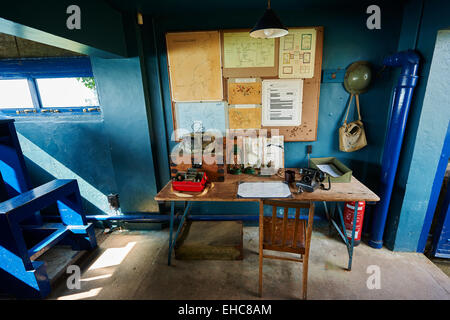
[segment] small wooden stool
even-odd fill
[[[303,280],[302,293],[303,299],[307,299],[307,282],[309,253],[314,213],[314,202],[304,203],[297,203],[267,200],[263,200],[260,204],[260,230],[259,263],[259,295],[262,296],[262,280],[263,258],[275,259],[293,261],[303,263]],[[269,250],[299,254],[301,258],[284,257],[264,254],[263,250]],[[300,208],[309,209],[308,221],[300,219]],[[264,205],[272,206],[272,217],[264,217]],[[295,219],[288,219],[288,212],[289,208],[295,208]],[[283,218],[277,217],[277,208],[284,207],[284,213]]]

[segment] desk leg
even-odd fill
[[[170,228],[169,241],[168,260],[168,265],[171,265],[172,244],[173,227],[174,223],[174,211],[175,203],[173,200],[171,203],[170,223]]]
[[[339,233],[346,245],[349,257],[348,267],[347,270],[350,271],[351,269],[352,260],[353,252],[353,241],[351,242],[348,241],[346,231],[345,225],[343,217],[343,213],[341,208],[338,203],[337,205],[338,211],[342,229],[342,231],[340,230],[338,226],[334,223],[336,229]]]
[[[355,234],[356,224],[357,220],[358,208],[359,202],[357,201],[355,201],[354,215],[353,219],[352,232],[351,241],[350,245],[349,254],[348,271],[351,271],[353,255],[354,244]]]
[[[171,218],[170,227],[169,244],[168,265],[171,265],[171,257],[176,241],[181,230],[184,222],[190,210],[192,203],[193,202],[187,202],[187,204],[184,209],[184,212],[179,222],[179,224],[176,232],[174,237],[172,237],[173,232],[174,214],[174,207],[175,203],[173,201],[171,204]]]

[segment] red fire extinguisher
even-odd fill
[[[346,235],[349,241],[351,241],[352,232],[354,215],[355,206],[355,202],[346,202],[345,205],[344,212],[343,217],[344,215],[344,222],[346,231]],[[361,238],[362,228],[365,209],[365,201],[358,201],[358,209],[356,221],[355,233],[354,246],[359,245]]]

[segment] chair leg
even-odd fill
[[[308,271],[308,261],[309,255],[307,254],[305,254],[303,262],[303,270],[302,279],[303,277],[302,286],[302,296],[303,300],[306,300],[307,298],[307,289]]]
[[[310,204],[308,220],[308,224],[306,233],[305,246],[305,251],[303,263],[303,272],[302,279],[303,277],[302,295],[304,300],[308,299],[307,298],[307,290],[308,270],[309,254],[310,250],[310,246],[312,231],[314,212],[315,207],[313,202],[310,203]]]

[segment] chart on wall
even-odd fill
[[[223,73],[224,77],[266,76],[276,76],[278,69],[278,40],[274,39],[259,39],[250,37],[248,31],[239,32],[233,31],[234,32],[224,31],[223,34]]]
[[[185,132],[196,132],[218,130],[223,135],[225,135],[227,126],[226,102],[186,102],[182,103],[175,103],[175,107],[176,129],[184,129]]]
[[[172,99],[175,102],[206,101],[219,101],[223,99],[223,88],[221,68],[221,56],[220,33],[217,31],[209,31],[207,32],[197,32],[167,33],[166,37],[168,62]]]
[[[314,75],[316,40],[316,29],[290,28],[289,30],[289,34],[280,38],[279,63],[279,78],[313,78]]]
[[[224,68],[238,68],[261,67],[273,67],[275,60],[275,39],[259,39],[250,37],[247,32],[226,32],[224,35]]]

